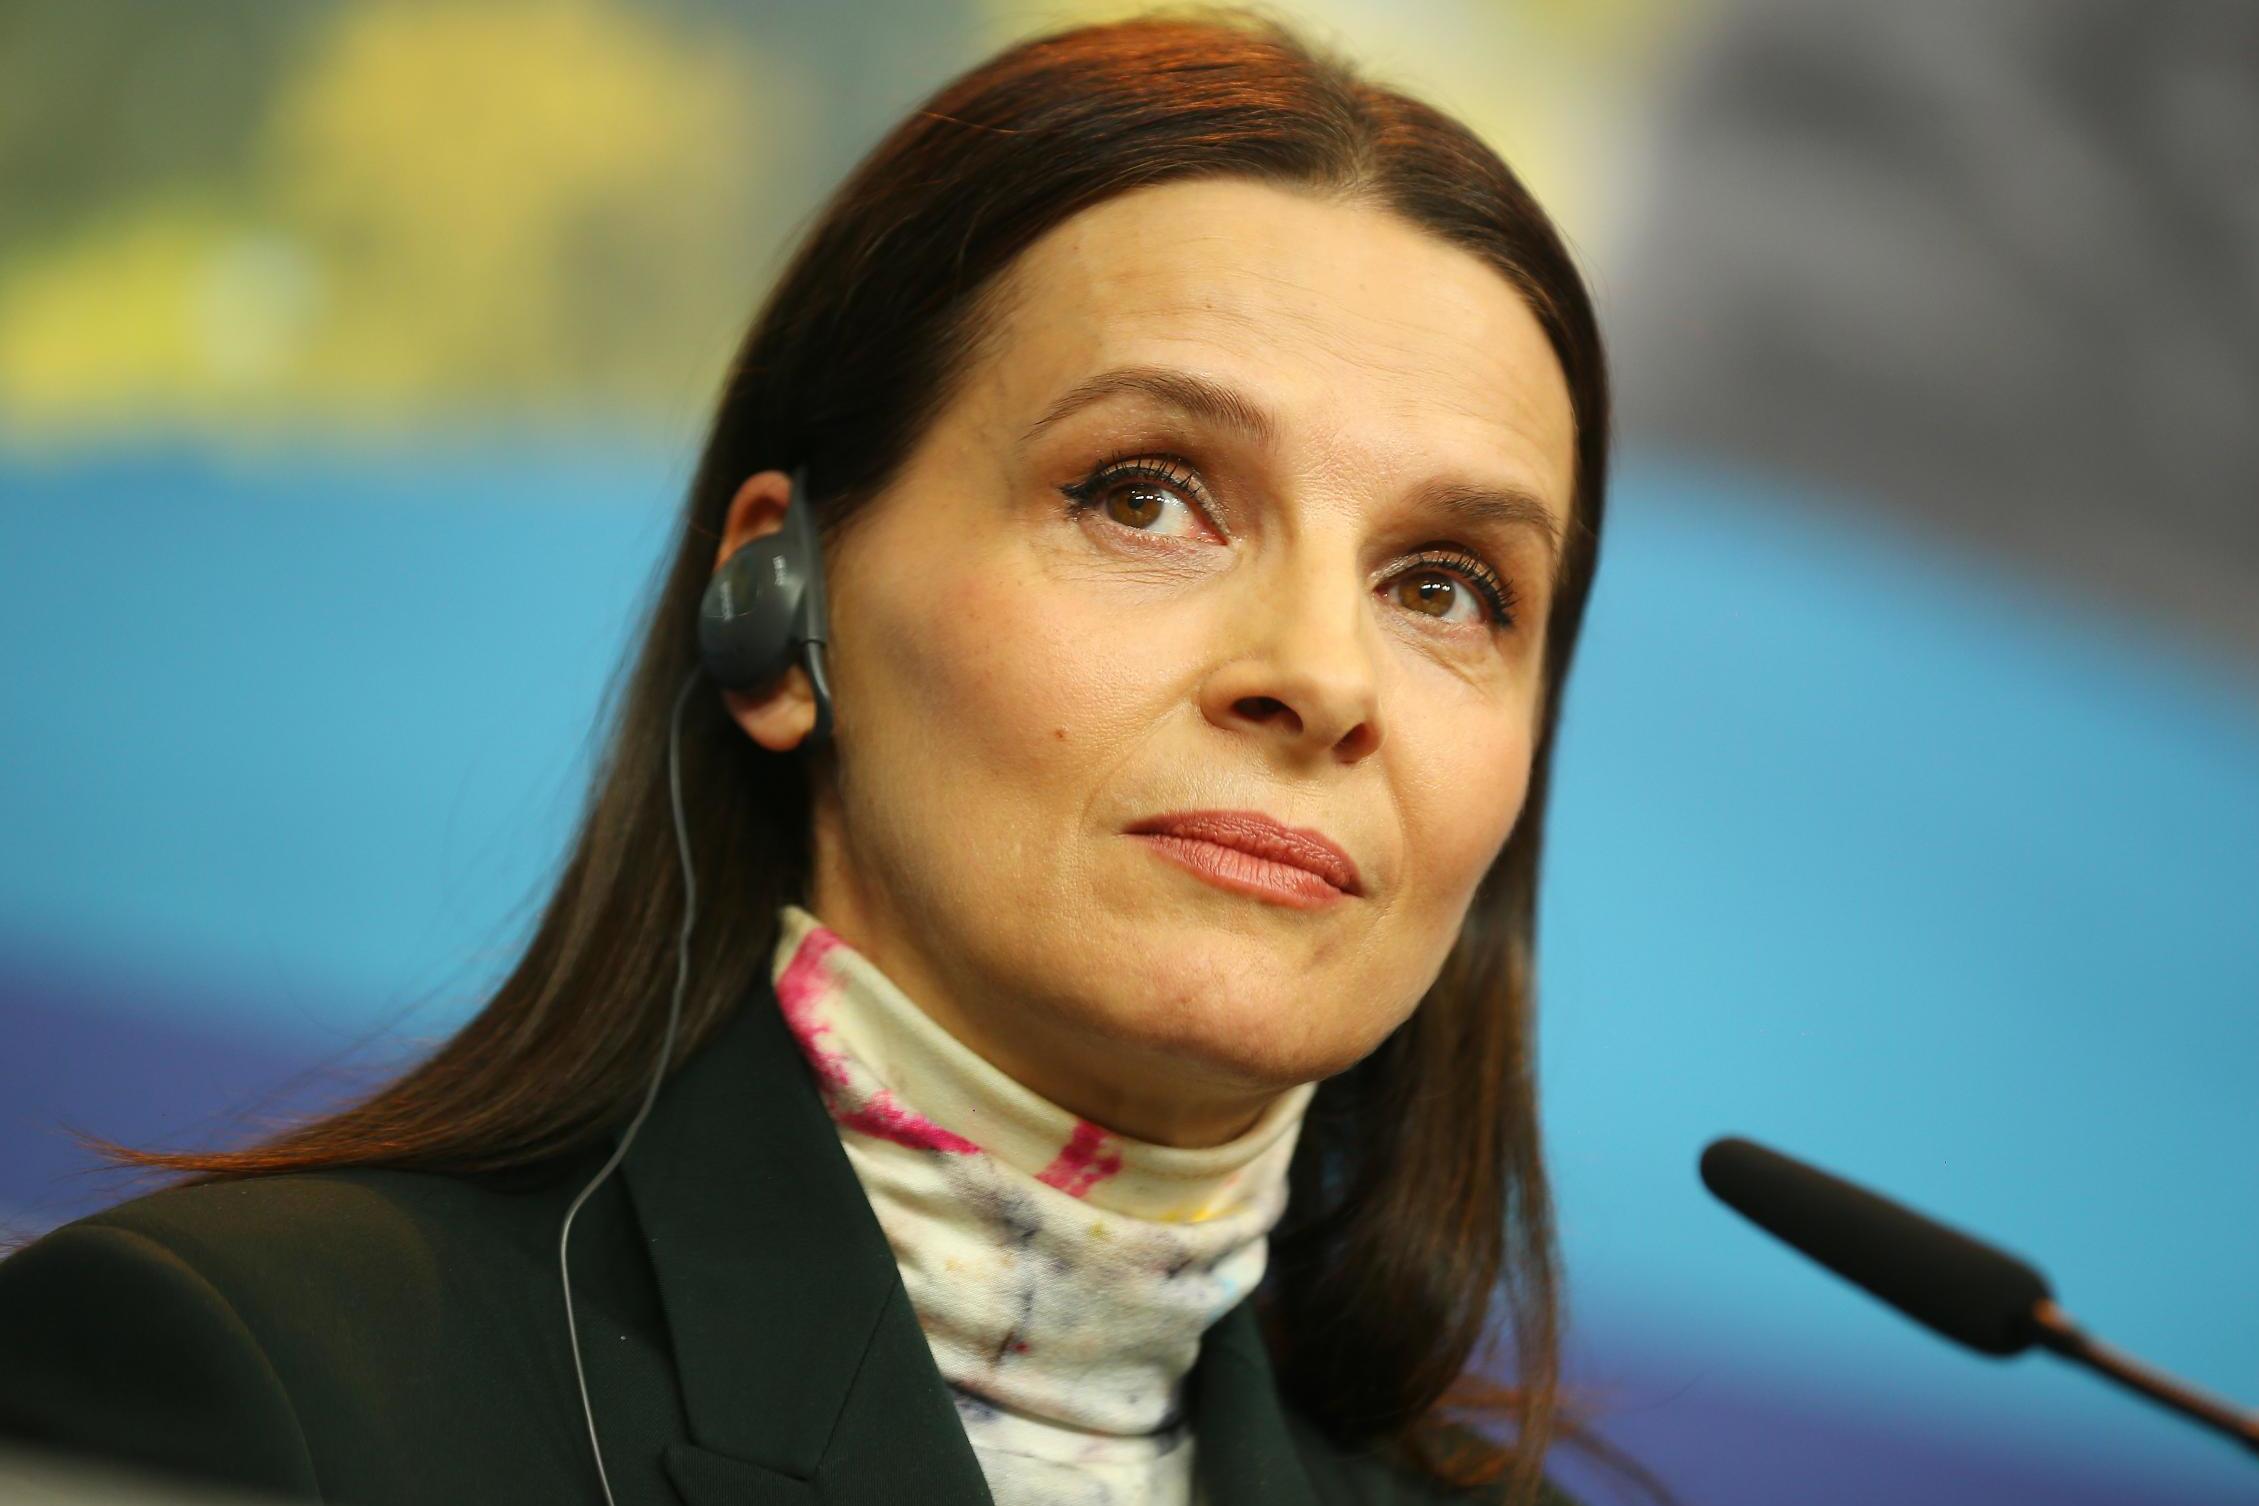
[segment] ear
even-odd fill
[[[803,667],[794,664],[768,686],[747,690],[724,691],[724,700],[734,720],[763,748],[779,753],[794,750],[813,730],[817,716],[814,690]],[[716,569],[746,543],[780,530],[791,491],[790,476],[782,470],[768,470],[749,477],[735,494],[728,509],[715,562]]]

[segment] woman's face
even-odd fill
[[[839,772],[817,792],[813,910],[966,1044],[1047,1098],[1120,1133],[1175,1144],[1212,1144],[1242,1131],[1279,1091],[1349,1068],[1406,1018],[1440,970],[1472,895],[1522,812],[1540,710],[1544,625],[1574,478],[1574,423],[1563,374],[1532,312],[1491,267],[1388,214],[1235,179],[1137,189],[1078,214],[1031,247],[1015,266],[1000,339],[926,435],[899,479],[838,541],[827,562]],[[1250,810],[1330,837],[1362,882],[1314,905],[1211,883],[1131,827],[1168,812]],[[806,678],[797,668],[775,692],[729,698],[746,730],[769,747],[792,747],[813,719]],[[721,554],[775,526],[786,478],[767,471],[739,492]],[[1499,583],[1509,617],[1485,599],[1485,573]]]

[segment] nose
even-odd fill
[[[1345,555],[1328,550],[1287,548],[1267,570],[1247,571],[1233,641],[1202,687],[1203,711],[1211,722],[1228,730],[1260,732],[1305,757],[1331,756],[1353,763],[1377,749],[1382,733],[1378,703],[1379,657],[1366,589]]]

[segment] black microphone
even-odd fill
[[[1700,1176],[1712,1193],[1751,1221],[1925,1326],[1950,1339],[1991,1356],[2010,1356],[2037,1344],[2231,1437],[2259,1453],[2259,1415],[2211,1397],[2085,1335],[2053,1299],[2047,1280],[2029,1263],[1866,1190],[1745,1138],[1725,1137],[1708,1144],[1699,1159]]]

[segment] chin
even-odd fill
[[[1123,977],[1096,980],[1105,1019],[1092,1023],[1116,1040],[1180,1060],[1189,1068],[1247,1085],[1281,1089],[1330,1076],[1354,1064],[1377,1043],[1368,1020],[1340,1018],[1322,1005],[1328,991],[1318,985],[1292,985],[1276,968],[1238,972],[1189,966],[1179,963],[1140,965],[1133,990],[1125,993]]]
[[[1340,1073],[1370,1052],[1402,1016],[1378,1019],[1369,968],[1357,937],[1340,935],[1334,918],[1270,905],[1199,885],[1155,891],[1144,871],[1135,882],[1094,894],[1087,905],[1069,904],[1039,920],[1034,934],[1022,932],[1015,962],[1050,980],[1055,1007],[1125,1048],[1182,1061],[1190,1069],[1245,1085],[1282,1088]]]

